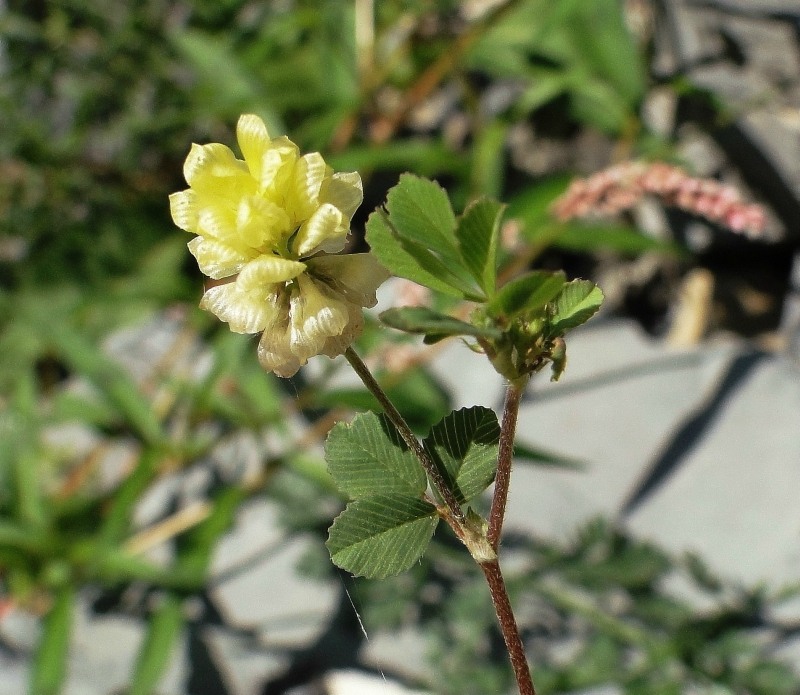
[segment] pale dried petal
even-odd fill
[[[238,144],[251,175],[258,182],[261,178],[261,166],[264,153],[270,145],[271,141],[265,124],[258,116],[251,114],[244,114],[239,118],[236,131]]]
[[[181,229],[188,232],[197,233],[198,217],[197,195],[192,189],[186,190],[174,193],[169,196],[170,208],[172,218],[175,224]]]
[[[324,241],[346,236],[348,229],[344,223],[344,219],[340,210],[330,204],[324,204],[315,210],[313,214],[300,228],[294,242],[294,251],[301,257],[311,255]]]
[[[362,254],[317,256],[307,261],[309,272],[318,277],[322,278],[348,301],[363,307],[372,307],[377,303],[376,290],[391,275],[377,260],[371,253],[362,253]]]
[[[268,296],[278,290],[276,286],[260,288],[256,291],[243,292],[237,283],[230,283],[210,288],[206,291],[201,300],[200,307],[213,313],[221,320],[229,323],[231,331],[252,334],[260,332],[275,322],[276,307]]]
[[[302,275],[297,278],[298,287],[292,292],[290,303],[291,329],[291,350],[302,362],[321,352],[324,345],[328,338],[339,335],[343,332],[347,324],[349,315],[346,302],[334,298],[324,292],[323,288],[307,275]]]
[[[363,189],[361,177],[357,172],[341,172],[333,174],[325,180],[320,190],[319,203],[330,203],[339,209],[347,220],[351,220],[354,213],[363,201]]]
[[[360,334],[363,328],[364,322],[363,313],[360,307],[353,304],[347,303],[348,317],[347,325],[340,335],[328,338],[320,351],[320,353],[332,358],[344,353]]]
[[[306,269],[305,263],[294,261],[271,255],[262,255],[248,262],[239,274],[236,283],[242,292],[249,292],[272,284],[285,282],[298,276]]]
[[[188,247],[193,256],[197,259],[198,265],[201,271],[210,278],[217,279],[228,277],[237,273],[252,259],[252,255],[213,239],[198,236],[188,243]]]
[[[288,294],[284,292],[279,295],[275,304],[276,314],[276,319],[268,329],[262,334],[258,347],[258,358],[260,363],[266,370],[271,371],[282,377],[292,377],[307,360],[300,361],[296,355],[292,352],[290,338],[291,334],[288,299]]]

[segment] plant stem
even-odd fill
[[[529,377],[525,377],[509,382],[506,392],[499,444],[497,469],[495,479],[495,488],[490,511],[488,526],[487,538],[493,549],[497,552],[504,518],[510,481],[513,453],[513,448],[520,401]]]
[[[388,418],[395,426],[405,442],[421,463],[434,488],[447,507],[452,518],[460,524],[465,523],[465,516],[453,493],[432,458],[414,434],[405,420],[388,397],[364,363],[351,347],[348,347],[344,355],[356,373],[368,389],[379,402]]]
[[[479,564],[485,575],[501,631],[509,656],[515,676],[520,695],[536,695],[523,644],[519,632],[499,565],[497,559]]]

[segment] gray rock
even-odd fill
[[[307,644],[322,632],[336,604],[337,592],[335,586],[299,575],[295,566],[316,542],[307,537],[287,537],[279,527],[276,508],[265,500],[256,500],[244,505],[238,512],[236,525],[217,545],[212,563],[210,594],[228,623],[237,628],[259,630],[265,644],[286,647],[298,647]]]
[[[800,411],[800,371],[797,366],[778,357],[763,359],[724,405],[717,420],[666,483],[629,518],[628,526],[635,534],[653,540],[674,553],[689,550],[699,553],[712,569],[724,576],[750,585],[764,581],[771,585],[796,580],[800,553],[800,521],[796,513],[797,491],[800,487],[800,438],[797,424]]]

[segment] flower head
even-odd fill
[[[197,235],[188,245],[202,272],[220,283],[207,289],[200,304],[240,333],[262,333],[258,353],[261,365],[281,376],[290,377],[316,353],[334,357],[344,352],[360,332],[363,325],[362,308],[376,305],[376,289],[389,275],[371,254],[329,255],[344,248],[352,216],[364,197],[359,173],[334,173],[318,152],[301,156],[297,146],[286,137],[270,138],[262,120],[255,115],[242,115],[237,126],[237,138],[244,160],[239,160],[229,148],[221,144],[193,145],[183,168],[189,189],[170,195],[171,214],[177,227]]]

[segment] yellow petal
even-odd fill
[[[341,212],[331,204],[325,204],[317,208],[309,219],[300,227],[293,244],[295,253],[301,257],[307,256],[314,252],[323,242],[337,240],[346,236],[348,231]]]
[[[341,172],[334,174],[323,183],[319,196],[319,203],[330,203],[339,209],[348,221],[352,218],[353,214],[363,201],[363,188],[360,175],[356,172]]]
[[[297,221],[307,220],[318,206],[319,193],[325,176],[330,172],[322,156],[318,153],[310,153],[299,158],[295,164],[292,179],[288,186],[289,190],[286,199],[286,207]]]
[[[192,233],[197,233],[198,214],[198,210],[196,202],[196,193],[190,189],[174,193],[169,196],[170,208],[173,221],[179,228]]]
[[[230,184],[239,185],[245,182],[250,177],[244,162],[235,158],[233,152],[227,147],[217,142],[205,145],[193,144],[184,164],[184,173],[187,183],[200,194],[207,193],[213,194],[219,190],[220,179],[228,179]]]
[[[306,267],[304,263],[270,255],[261,255],[247,263],[238,276],[236,284],[244,293],[278,283],[285,282],[302,274]]]
[[[317,256],[307,261],[308,273],[321,278],[348,301],[363,307],[373,307],[377,302],[376,289],[391,275],[370,252],[361,254]]]
[[[214,279],[221,279],[238,273],[252,258],[242,251],[218,241],[198,236],[188,243],[188,247],[193,256],[197,259],[198,265],[202,273]]]
[[[201,235],[211,237],[224,242],[235,244],[238,240],[235,215],[230,208],[220,205],[212,205],[201,209],[198,216],[197,232]]]
[[[290,302],[291,332],[290,340],[293,353],[302,361],[321,352],[328,338],[341,334],[347,325],[349,315],[346,303],[324,293],[323,288],[317,285],[312,279],[305,275],[300,275],[297,281],[298,287],[292,294]]]
[[[248,245],[254,248],[274,245],[291,231],[289,219],[283,209],[260,196],[244,196],[239,203],[236,219],[236,225],[239,238]]]
[[[277,194],[277,201],[282,203],[286,193],[286,188],[291,178],[295,163],[298,157],[299,151],[296,145],[284,136],[272,140],[269,148],[263,153],[261,163],[261,174],[258,180],[260,192],[268,191]]]
[[[276,306],[269,296],[275,294],[278,288],[264,288],[259,291],[243,292],[235,282],[209,288],[205,293],[200,303],[200,307],[211,312],[223,321],[228,322],[233,332],[253,334],[264,330],[275,321]]]
[[[236,130],[238,144],[252,177],[259,182],[261,178],[261,167],[263,155],[269,146],[271,141],[265,124],[258,116],[251,114],[244,114],[239,119]]]

